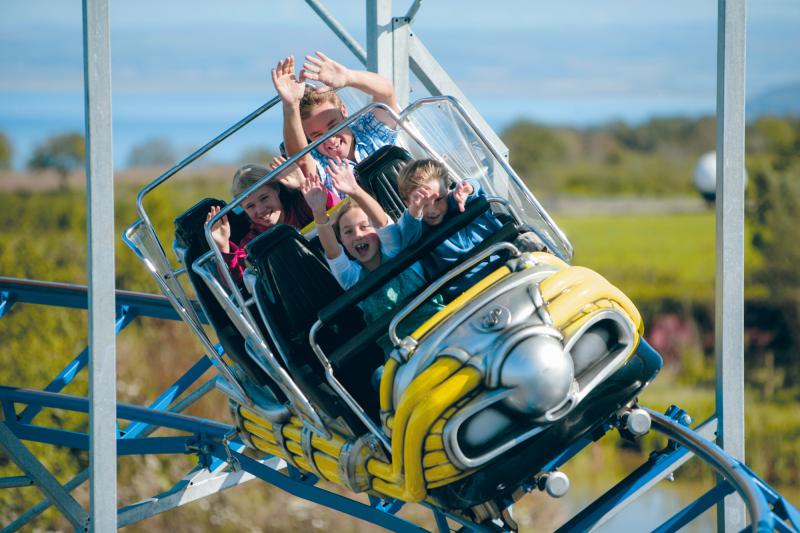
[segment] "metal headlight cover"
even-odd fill
[[[562,404],[569,394],[573,379],[573,366],[571,358],[565,354],[561,342],[552,336],[542,335],[535,335],[523,339],[510,350],[504,359],[500,374],[500,384],[504,387],[512,388],[513,392],[503,401],[509,407],[518,412],[531,415],[541,415]]]

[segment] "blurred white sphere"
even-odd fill
[[[716,193],[716,151],[711,151],[704,154],[698,159],[694,172],[694,184],[697,190],[709,201],[713,201]],[[747,184],[747,174],[745,169],[745,188]]]
[[[716,151],[711,151],[704,154],[698,159],[694,172],[694,185],[702,195],[714,195],[716,190]]]

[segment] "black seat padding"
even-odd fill
[[[333,416],[341,416],[351,424],[360,424],[327,384],[323,367],[309,345],[309,331],[317,319],[317,311],[345,294],[321,257],[314,252],[308,242],[296,229],[286,225],[279,225],[267,230],[246,246],[248,257],[258,273],[255,296],[265,322],[290,374],[303,387],[304,391]],[[383,363],[383,353],[377,345],[365,344],[360,347],[358,358],[348,368],[336,367],[337,378],[365,410],[377,419],[378,413],[377,395],[371,390],[370,379],[372,372]],[[355,309],[320,332],[316,340],[327,353],[344,340],[353,336],[365,327],[361,312]]]
[[[359,163],[356,167],[356,173],[360,186],[374,197],[392,219],[397,220],[406,207],[400,196],[397,181],[398,176],[403,167],[412,159],[411,155],[403,148],[393,145],[387,145],[380,148]]]
[[[175,219],[176,237],[177,244],[186,250],[184,260],[188,276],[201,306],[215,332],[225,352],[245,373],[255,384],[269,387],[273,394],[282,401],[285,397],[275,384],[245,350],[243,338],[205,283],[191,267],[192,263],[210,249],[204,234],[204,226],[209,210],[213,207],[222,207],[226,205],[224,201],[206,197]],[[229,213],[228,218],[231,228],[231,240],[235,242],[241,239],[249,229],[250,223],[245,214]]]

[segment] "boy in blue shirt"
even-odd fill
[[[383,103],[396,112],[400,112],[391,82],[377,74],[367,71],[349,69],[329,58],[320,51],[316,56],[307,56],[298,80],[295,74],[295,65],[293,55],[281,60],[272,71],[273,83],[283,103],[284,124],[283,129],[285,147],[288,155],[294,155],[312,142],[325,134],[348,116],[348,111],[334,90],[344,87],[351,87],[364,92],[372,97],[373,102]],[[331,163],[338,159],[352,168],[359,162],[384,145],[395,143],[397,136],[393,119],[384,111],[379,109],[361,116],[348,127],[329,138],[298,163],[306,176],[317,174],[327,189],[342,197],[335,187],[328,169]],[[312,80],[324,83],[323,87],[307,87],[304,80]]]
[[[463,212],[466,204],[479,196],[486,196],[478,182],[473,180],[462,180],[452,191],[448,192],[451,179],[445,166],[434,159],[424,159],[410,162],[405,166],[398,177],[398,186],[400,194],[406,201],[423,191],[435,199],[425,203],[421,220],[410,219],[417,222],[416,227],[409,225],[409,239],[417,238],[410,230],[415,229],[421,233],[424,226],[432,227],[441,224],[447,214],[457,211]],[[477,245],[500,229],[503,224],[488,210],[441,244],[421,262],[428,277],[432,279],[457,266]],[[457,296],[474,283],[473,279],[483,270],[487,263],[483,263],[464,275],[455,285],[447,288],[447,299]]]

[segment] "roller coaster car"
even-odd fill
[[[572,443],[622,415],[661,368],[661,359],[641,340],[642,320],[632,301],[595,271],[568,264],[572,250],[567,240],[503,158],[491,146],[455,99],[443,97],[416,102],[397,117],[401,145],[383,148],[358,165],[358,178],[394,218],[404,209],[396,187],[397,172],[408,159],[431,156],[445,163],[454,177],[478,180],[486,193],[424,234],[420,241],[385,263],[348,291],[343,291],[328,270],[311,227],[302,233],[285,225],[271,228],[247,245],[246,293],[223,274],[206,226],[203,240],[203,220],[213,200],[204,200],[177,219],[176,251],[185,264],[200,303],[232,363],[231,378],[238,382],[227,391],[241,437],[252,448],[284,458],[288,464],[357,492],[409,502],[425,502],[479,521],[498,517],[509,501],[543,474],[547,466]],[[498,230],[451,271],[437,274],[428,286],[377,321],[365,325],[358,304],[406,268],[427,258],[440,243],[487,212],[502,222]],[[398,325],[427,299],[443,293],[467,275],[472,286],[447,300],[446,306],[405,338],[398,337]],[[388,357],[376,342],[387,333],[394,347]],[[263,179],[274,179],[286,165]],[[374,109],[375,103],[349,119]],[[453,132],[446,139],[436,131]]]

